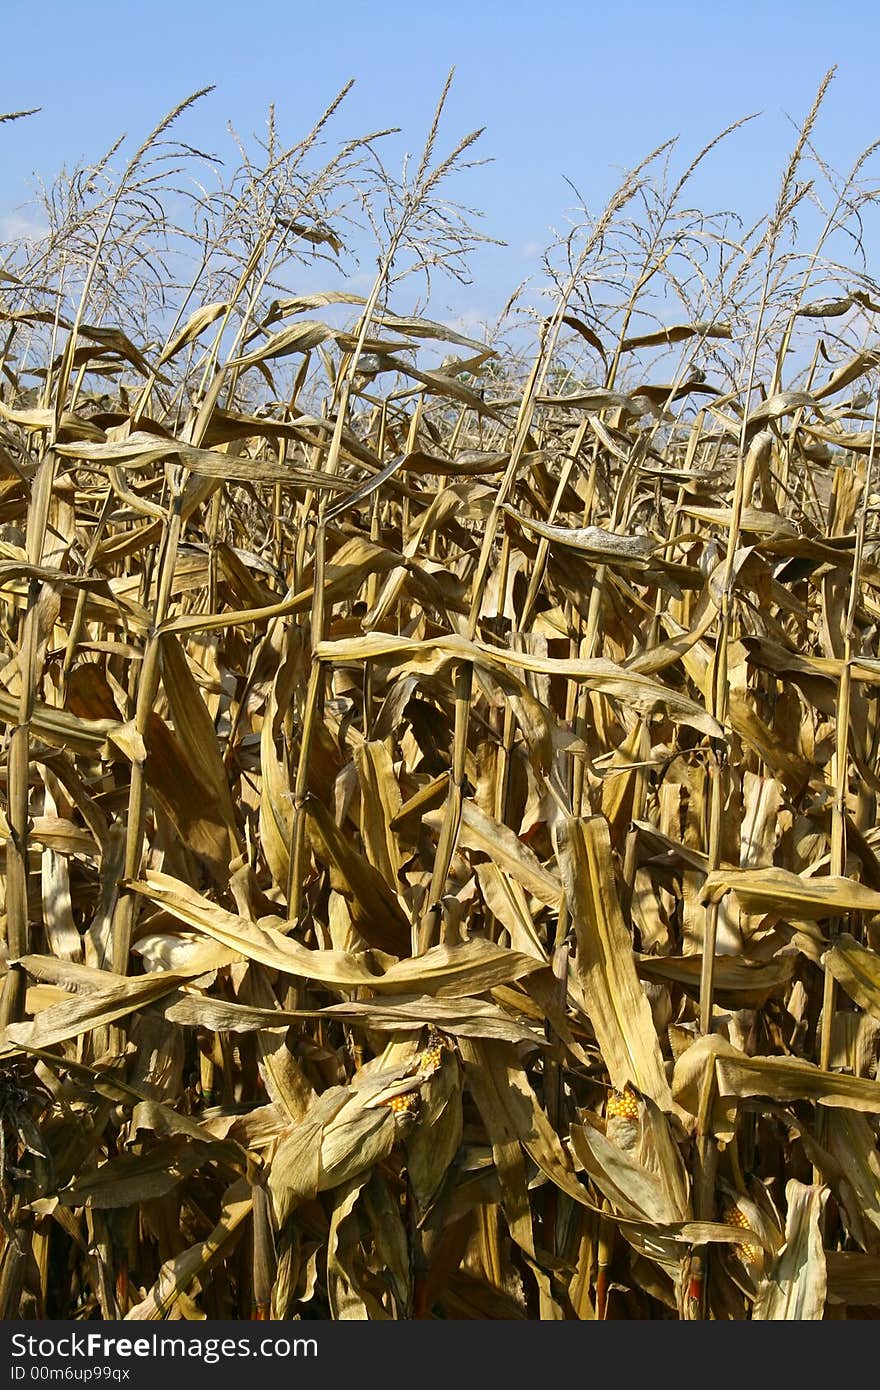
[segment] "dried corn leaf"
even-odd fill
[[[250,1215],[253,1205],[250,1185],[244,1178],[227,1188],[223,1201],[220,1218],[208,1237],[165,1262],[156,1281],[143,1300],[125,1315],[126,1320],[162,1320],[172,1315],[193,1281],[211,1269],[237,1235],[240,1226]]]
[[[613,1086],[622,1092],[630,1082],[665,1110],[671,1106],[671,1097],[649,1005],[638,980],[631,938],[621,914],[615,882],[608,827],[603,818],[596,816],[586,821],[569,820],[558,830],[558,853],[561,875],[577,941],[575,969]]]
[[[824,955],[823,964],[857,1005],[876,1018],[880,1018],[880,958],[877,953],[863,946],[847,933],[840,933],[832,949]]]
[[[181,328],[176,332],[163,349],[158,359],[158,364],[161,365],[168,361],[184,348],[193,342],[214,322],[230,308],[229,304],[223,301],[204,305],[195,311]]]
[[[806,1100],[825,1107],[850,1109],[872,1114],[880,1114],[880,1084],[867,1079],[824,1070],[798,1057],[748,1057],[716,1034],[702,1038],[684,1051],[676,1061],[672,1087],[675,1101],[695,1116],[699,1114],[701,1093],[707,1067],[714,1070],[715,1084],[720,1101],[715,1116],[716,1131],[721,1137],[731,1135],[731,1111],[738,1100],[754,1097],[764,1097],[785,1103]]]
[[[468,662],[501,671],[512,666],[534,673],[571,679],[620,701],[646,715],[662,710],[674,721],[686,724],[714,737],[723,737],[723,730],[716,720],[693,701],[649,678],[631,673],[604,659],[564,660],[495,648],[459,637],[448,637],[422,642],[412,639],[375,633],[363,637],[322,642],[318,648],[318,656],[324,661],[335,664],[351,661],[374,660],[390,661],[406,670],[437,672],[452,662]]]
[[[704,898],[709,901],[718,901],[729,891],[734,892],[745,911],[751,915],[773,913],[787,919],[818,921],[853,911],[880,912],[880,894],[851,879],[838,877],[805,877],[774,867],[765,869],[722,869],[707,875],[704,887]]]
[[[784,1245],[768,1269],[758,1288],[752,1316],[757,1320],[819,1320],[823,1318],[826,1297],[827,1275],[820,1223],[828,1192],[826,1188],[806,1186],[793,1179],[786,1184],[787,1213]]]

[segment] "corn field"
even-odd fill
[[[777,204],[755,225],[688,207],[691,180],[738,138],[733,126],[691,158],[669,141],[624,176],[603,211],[580,207],[542,258],[538,290],[519,288],[496,325],[462,331],[430,313],[442,286],[466,286],[470,258],[490,240],[449,188],[475,186],[479,132],[446,141],[446,84],[419,155],[392,172],[388,131],[338,141],[345,89],[303,139],[286,146],[272,111],[263,141],[240,144],[234,171],[177,139],[196,92],[128,156],[122,143],[41,191],[42,234],[0,247],[0,797],[3,944],[0,1049],[0,1317],[7,1319],[872,1319],[880,1308],[880,576],[877,288],[863,249],[877,191],[870,146],[841,177],[815,149],[828,75],[782,163]],[[367,238],[374,267],[353,292],[349,246]],[[20,138],[15,112],[0,139]]]

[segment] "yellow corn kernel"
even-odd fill
[[[441,1065],[446,1043],[442,1034],[432,1026],[429,1030],[426,1045],[419,1058],[419,1074],[426,1077],[432,1075]]]
[[[418,1109],[419,1099],[418,1095],[415,1091],[392,1097],[386,1104],[395,1115],[404,1116],[414,1115]]]
[[[746,1231],[752,1230],[747,1217],[735,1203],[731,1203],[723,1210],[723,1219],[725,1223]],[[735,1247],[736,1252],[744,1262],[753,1263],[757,1262],[763,1253],[761,1247],[750,1243],[745,1243]]]
[[[639,1115],[639,1107],[638,1098],[628,1085],[623,1092],[611,1091],[606,1104],[606,1119],[637,1119]]]

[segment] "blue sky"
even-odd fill
[[[572,198],[563,176],[577,184],[591,207],[599,205],[615,185],[620,171],[669,135],[681,136],[681,165],[722,126],[754,110],[764,114],[715,153],[694,191],[703,207],[733,207],[755,217],[771,203],[794,134],[788,116],[801,120],[827,67],[840,65],[816,137],[829,161],[847,169],[860,148],[880,135],[876,69],[880,23],[876,5],[853,0],[835,9],[817,1],[733,4],[668,0],[666,4],[496,0],[314,4],[254,0],[248,7],[225,0],[156,0],[150,5],[89,0],[77,7],[48,0],[39,7],[5,6],[1,111],[41,105],[39,116],[0,129],[4,175],[0,192],[0,219],[7,230],[14,209],[27,199],[33,172],[49,177],[64,163],[98,155],[122,129],[138,140],[179,99],[202,84],[217,85],[177,130],[181,137],[233,158],[226,121],[246,132],[262,130],[269,101],[275,101],[285,135],[303,134],[324,102],[351,76],[357,83],[335,125],[339,138],[391,123],[403,127],[403,147],[417,149],[447,70],[457,66],[445,129],[447,141],[477,125],[488,128],[479,149],[494,162],[463,177],[456,190],[461,199],[485,211],[484,231],[509,242],[507,249],[486,249],[476,261],[476,301],[488,311],[534,266],[535,252],[563,222]]]

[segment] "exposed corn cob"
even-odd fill
[[[440,1067],[444,1051],[446,1047],[446,1042],[442,1034],[432,1026],[429,1031],[425,1047],[422,1052],[419,1061],[419,1076],[424,1077],[429,1077]]]
[[[416,1113],[419,1103],[419,1097],[417,1092],[413,1091],[405,1094],[394,1096],[384,1103],[396,1116],[410,1116]]]
[[[751,1231],[752,1229],[746,1216],[735,1203],[731,1203],[723,1210],[723,1219],[726,1224],[734,1226],[745,1231]],[[762,1257],[762,1250],[760,1246],[748,1242],[735,1247],[736,1252],[745,1263],[755,1263]]]
[[[633,1152],[639,1143],[640,1131],[640,1108],[638,1096],[628,1084],[622,1092],[611,1090],[606,1103],[606,1131],[609,1139],[625,1152]]]
[[[627,1119],[634,1120],[638,1119],[639,1111],[638,1098],[628,1085],[622,1093],[612,1090],[606,1104],[606,1116],[607,1120],[616,1119]]]

